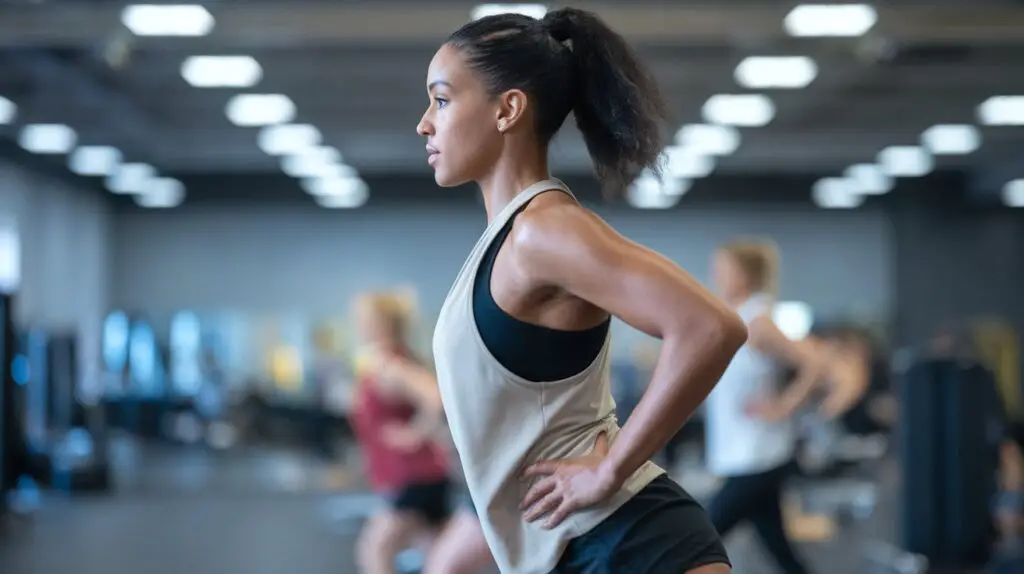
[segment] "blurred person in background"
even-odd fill
[[[427,552],[451,516],[453,488],[447,450],[439,436],[444,427],[443,411],[434,375],[415,357],[408,344],[412,309],[405,298],[389,293],[371,293],[358,298],[355,307],[357,329],[366,346],[357,365],[356,386],[351,412],[353,426],[362,451],[371,488],[388,499],[389,504],[369,518],[357,542],[357,561],[364,574],[388,574],[394,571],[395,556],[407,548],[418,547]]]
[[[431,548],[421,574],[479,574],[483,572],[489,573],[494,571],[495,565],[491,552],[488,546],[474,505],[464,485],[460,485],[463,492],[460,494],[458,507]]]
[[[709,515],[722,537],[743,521],[750,521],[770,554],[786,574],[801,574],[808,571],[788,540],[781,509],[781,495],[785,480],[795,472],[797,432],[795,414],[819,383],[823,368],[821,360],[809,345],[801,345],[787,338],[773,322],[772,313],[778,273],[778,254],[774,245],[766,241],[737,241],[723,246],[713,255],[712,281],[722,297],[733,306],[748,327],[749,339],[737,354],[708,398],[706,405],[706,458],[710,473],[727,479],[709,506]],[[782,372],[788,367],[793,368],[797,376],[782,390]]]

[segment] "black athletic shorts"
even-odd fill
[[[423,483],[416,483],[408,485],[396,492],[391,501],[391,505],[395,510],[407,512],[415,515],[432,525],[439,525],[445,522],[452,514],[452,505],[453,485],[448,479]]]
[[[665,475],[660,475],[594,529],[571,541],[552,574],[680,574],[699,567],[716,563],[730,564],[722,541],[703,508],[680,486]]]

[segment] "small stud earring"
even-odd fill
[[[504,121],[498,123],[498,131],[502,133],[506,130],[506,125]]]

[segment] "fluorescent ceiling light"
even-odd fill
[[[858,207],[864,203],[864,196],[855,192],[852,183],[844,178],[832,177],[822,179],[815,183],[812,190],[812,199],[817,206],[827,209],[850,209]]]
[[[110,192],[117,194],[140,194],[146,192],[151,181],[156,178],[156,170],[150,165],[142,163],[125,163],[120,166],[113,175],[107,179],[107,187]]]
[[[310,194],[316,196],[357,196],[369,192],[367,184],[361,179],[356,176],[350,176],[348,177],[315,177],[303,179],[301,186]]]
[[[301,149],[293,153],[293,155],[301,156],[307,158],[312,161],[317,161],[324,164],[335,164],[343,161],[342,156],[338,150],[331,146],[325,146],[321,145]]]
[[[884,173],[892,177],[918,177],[923,176],[931,172],[934,166],[934,160],[931,154],[923,148],[918,146],[891,146],[879,152],[877,160]]]
[[[328,165],[316,170],[314,175],[306,176],[298,176],[296,177],[305,177],[303,188],[306,181],[314,181],[317,179],[349,179],[358,178],[358,171],[349,165],[338,163]]]
[[[1015,126],[1024,125],[1024,96],[1004,96],[991,97],[980,105],[977,110],[980,123],[992,126]]]
[[[75,131],[67,125],[59,124],[30,124],[23,128],[19,137],[19,146],[30,152],[40,154],[61,154],[69,152],[76,145],[77,135]]]
[[[865,35],[876,23],[878,18],[874,8],[866,4],[804,4],[796,7],[784,17],[784,26],[788,34],[799,37],[853,37]]]
[[[967,124],[938,124],[924,131],[921,136],[921,144],[933,154],[940,155],[964,155],[972,153],[981,146],[981,135],[979,129],[973,125]]]
[[[17,113],[17,106],[10,100],[0,95],[0,125],[8,124],[14,121]]]
[[[254,86],[261,80],[263,71],[259,63],[253,58],[249,56],[191,56],[184,61],[181,68],[182,77],[193,87],[206,88],[246,88]]]
[[[369,195],[369,189],[366,183],[357,177],[345,177],[343,178],[326,178],[308,179],[303,181],[303,186],[309,193],[315,197],[318,204],[324,207],[333,208],[358,208],[367,202]]]
[[[258,145],[266,153],[270,155],[285,155],[298,153],[302,150],[318,146],[322,138],[320,132],[313,126],[306,124],[282,124],[263,127],[258,136]]]
[[[845,171],[844,175],[851,186],[852,192],[864,195],[881,195],[890,192],[894,184],[891,177],[886,174],[881,167],[875,164],[857,164],[851,166]]]
[[[804,339],[809,335],[813,324],[813,313],[811,308],[807,303],[791,301],[781,301],[772,306],[772,315],[773,321],[787,338],[797,341]]]
[[[185,187],[180,181],[169,178],[154,178],[148,184],[145,193],[137,195],[133,198],[138,206],[148,208],[172,208],[182,204],[185,197]]]
[[[335,161],[325,161],[326,157],[322,157],[315,155],[310,155],[300,154],[285,156],[282,160],[281,164],[282,170],[286,175],[297,178],[316,178],[329,176],[337,173],[336,169],[338,165]]]
[[[682,195],[688,190],[689,182],[678,181],[673,178],[667,178],[661,181],[650,172],[645,171],[627,188],[627,201],[634,207],[638,209],[667,209],[677,205]]]
[[[1008,207],[1024,208],[1024,179],[1016,179],[1005,184],[1002,194],[1003,201]]]
[[[122,154],[118,149],[108,146],[80,146],[71,153],[68,164],[70,171],[83,176],[109,176],[116,170],[122,159]]]
[[[665,149],[665,170],[668,176],[675,178],[698,178],[708,176],[714,168],[714,161],[711,157],[681,146],[670,146]]]
[[[761,94],[719,94],[710,97],[703,106],[702,111],[705,120],[711,123],[744,127],[761,127],[768,124],[773,118],[775,113],[775,107],[771,99]]]
[[[355,194],[353,195],[334,195],[316,196],[315,200],[318,205],[325,208],[334,209],[352,209],[364,206],[368,199],[368,194]]]
[[[519,14],[531,17],[537,19],[541,19],[546,15],[547,9],[545,5],[530,3],[516,3],[512,4],[482,4],[474,7],[471,13],[471,20],[477,20],[481,18],[503,14]]]
[[[229,120],[237,126],[248,127],[261,126],[285,123],[292,121],[296,113],[296,107],[293,101],[283,94],[240,94],[231,98],[226,107],[226,114]]]
[[[201,36],[208,35],[214,27],[214,18],[204,7],[197,5],[178,4],[174,5],[157,5],[142,4],[126,6],[122,12],[122,23],[134,34],[138,36]]]
[[[816,63],[812,58],[805,56],[753,56],[745,59],[736,67],[734,74],[735,82],[744,87],[754,89],[795,89],[807,87],[817,76],[818,70]]]
[[[740,135],[738,130],[730,126],[711,124],[689,124],[683,126],[677,133],[675,139],[676,144],[700,154],[722,156],[734,153],[740,144]]]

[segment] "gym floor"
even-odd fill
[[[5,574],[108,574],[116,572],[219,574],[225,571],[252,574],[280,574],[285,571],[318,574],[355,573],[351,548],[361,519],[376,501],[364,491],[356,478],[304,456],[273,451],[220,454],[165,447],[121,447],[115,449],[120,489],[115,496],[75,497],[47,496],[29,521],[14,524],[0,540],[0,556]],[[894,523],[892,497],[895,474],[883,466],[878,480],[832,482],[797,488],[805,513],[801,549],[815,571],[833,574],[867,574],[873,570],[864,561],[867,545],[890,539]],[[771,573],[750,531],[741,528],[727,540],[737,574]],[[828,517],[830,507],[847,504],[870,493],[880,494],[872,516],[840,525]],[[706,496],[714,485],[700,473],[686,472],[679,478],[697,497]]]

